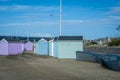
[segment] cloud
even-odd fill
[[[106,13],[110,14],[120,14],[120,6],[115,6],[117,7],[111,7],[109,12]]]
[[[32,10],[32,7],[31,6],[23,5],[13,5],[15,6],[9,6],[8,9],[10,7],[10,9],[15,11],[20,10],[27,10],[31,8]]]
[[[30,36],[39,37],[52,37],[53,35],[52,34],[44,33],[30,33]]]
[[[7,6],[0,6],[0,11],[4,11],[7,10]]]
[[[114,20],[120,20],[120,16],[107,16],[110,18]]]
[[[29,24],[33,25],[55,25],[59,23],[56,22],[33,22]]]
[[[12,0],[0,0],[0,2],[7,2]]]
[[[70,23],[83,23],[83,20],[64,20],[61,22]]]
[[[37,6],[23,5],[13,5],[11,6],[0,6],[0,10],[3,11],[9,11],[7,10],[14,11],[27,11],[25,10],[29,11],[31,10],[34,11],[39,11],[37,10],[42,11],[46,11],[59,10],[59,8],[54,6]]]
[[[46,25],[44,26],[56,25],[59,23],[55,22],[31,22],[29,23],[10,23],[4,24],[0,24],[1,27],[13,27],[22,26],[20,27],[24,26],[28,26],[30,23],[30,27],[35,26],[39,26],[43,25],[41,26]]]
[[[32,6],[22,5],[13,5],[11,6],[0,6],[0,10],[3,11],[9,11],[7,10],[13,11],[26,10],[30,10],[28,9],[32,8]]]
[[[114,24],[115,25],[119,23],[120,19],[119,17],[115,16],[107,16],[107,17],[95,19],[84,20],[84,23],[80,24],[84,26],[86,25],[92,27],[90,26],[99,27],[107,27]]]
[[[9,27],[14,26],[24,26],[28,24],[26,23],[9,23],[5,24],[0,24],[1,27],[5,27],[8,26],[6,27],[11,26]]]

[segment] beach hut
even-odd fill
[[[31,42],[29,41],[25,43],[24,46],[24,50],[27,51],[33,51],[33,45],[35,45]]]
[[[0,42],[0,55],[8,55],[8,41],[7,41],[4,39],[3,38]]]
[[[83,51],[83,37],[81,36],[61,36],[57,38],[54,40],[54,57],[68,59],[76,59],[76,51]]]
[[[37,54],[37,49],[38,51],[37,47],[37,43],[36,42],[33,44],[34,48],[34,54]]]
[[[54,56],[54,39],[51,39],[49,42],[49,56]]]
[[[24,43],[20,42],[9,42],[8,45],[8,54],[11,55],[18,55],[23,53],[24,49]]]
[[[39,40],[35,45],[35,53],[39,55],[48,55],[48,41],[43,38]]]
[[[57,41],[54,41],[54,49],[53,47],[54,52],[53,56],[56,58],[58,58],[58,45]]]

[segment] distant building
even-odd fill
[[[109,42],[111,42],[111,38],[107,37],[103,38],[101,38],[93,40],[98,44],[96,45],[104,45]]]

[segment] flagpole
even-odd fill
[[[29,32],[30,20],[30,16],[28,16],[28,20],[27,31],[27,41],[29,41]]]
[[[59,33],[60,32],[59,34],[61,37],[62,33],[62,0],[60,0],[60,29]]]

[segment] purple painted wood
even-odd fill
[[[29,41],[30,42],[25,43],[24,48],[26,51],[32,51],[33,50],[33,46],[34,44],[33,43]]]
[[[8,42],[4,39],[3,38],[0,42],[0,55],[8,55]]]
[[[13,43],[8,43],[8,54],[11,55],[18,55],[23,53],[24,49],[24,43],[12,42]]]

